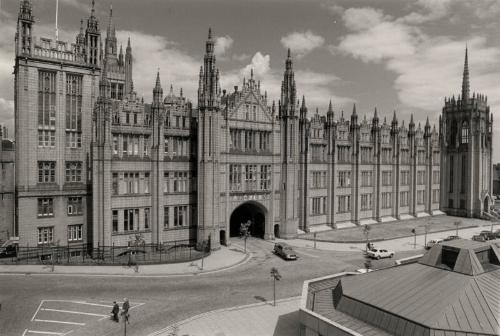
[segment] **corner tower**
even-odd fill
[[[291,58],[290,50],[289,48],[285,65],[285,70],[281,88],[281,98],[279,112],[281,135],[281,174],[280,197],[280,216],[281,220],[280,231],[280,237],[285,238],[292,238],[296,236],[299,223],[298,212],[299,186],[298,188],[299,153],[299,135],[298,131],[299,119],[297,113],[296,87],[295,83],[292,59]]]
[[[197,237],[198,243],[208,239],[211,249],[219,247],[218,243],[220,220],[220,185],[219,181],[220,171],[219,165],[220,149],[219,141],[220,119],[220,100],[219,71],[216,67],[216,57],[214,53],[214,41],[212,37],[211,29],[209,29],[208,38],[206,42],[206,49],[204,59],[204,64],[200,69],[198,95],[198,123],[198,230]]]
[[[492,202],[491,194],[492,190],[492,128],[493,119],[485,95],[474,93],[470,96],[469,72],[468,63],[468,52],[466,47],[462,85],[462,93],[458,97],[446,98],[440,122],[441,153],[441,206],[443,211],[450,215],[469,217],[486,217],[489,212]]]

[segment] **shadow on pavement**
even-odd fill
[[[259,301],[266,302],[267,302],[267,299],[261,296],[256,296],[258,295],[254,296],[255,299]]]
[[[279,316],[273,335],[274,336],[299,336],[299,310],[293,312]]]

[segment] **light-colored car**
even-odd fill
[[[435,245],[443,242],[443,239],[435,239],[428,241],[425,247],[426,249],[430,249]]]
[[[388,258],[392,258],[394,255],[395,254],[394,251],[392,251],[384,249],[373,248],[373,249],[368,251],[367,254],[370,257],[374,259]]]

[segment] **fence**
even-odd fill
[[[144,244],[133,246],[117,246],[119,245],[93,247],[87,244],[68,244],[67,246],[51,245],[53,246],[42,245],[34,247],[24,246],[20,246],[16,248],[16,252],[10,257],[0,259],[0,264],[56,264],[60,265],[64,264],[69,265],[130,265],[170,263],[186,262],[199,259],[210,254],[210,248],[206,242],[197,244],[195,241],[174,241],[160,244]]]

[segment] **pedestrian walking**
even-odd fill
[[[122,313],[121,313],[124,318],[126,323],[129,323],[129,314],[128,312],[130,307],[129,300],[126,298],[124,298],[124,301],[122,305]]]
[[[112,315],[112,319],[116,322],[119,322],[119,318],[118,314],[120,309],[119,310],[119,305],[118,305],[115,300],[113,303],[113,307],[111,312],[113,316]]]

